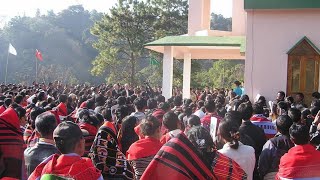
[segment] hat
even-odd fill
[[[67,121],[59,124],[54,131],[53,134],[54,139],[59,138],[64,140],[75,139],[82,139],[83,135],[81,130],[78,125],[72,122],[68,121]]]

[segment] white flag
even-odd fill
[[[17,51],[16,50],[12,45],[10,42],[9,47],[8,53],[9,52],[11,54],[16,56],[17,55]]]

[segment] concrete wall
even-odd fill
[[[211,4],[210,0],[189,0],[189,6],[188,25],[188,35],[196,35],[194,34],[198,31],[205,30],[209,30],[210,28],[210,4]]]
[[[244,9],[244,0],[233,0],[232,17],[232,35],[243,36],[245,36],[246,28],[246,13]]]
[[[257,94],[264,95],[269,100],[274,100],[276,95],[277,91],[282,90],[286,92],[287,84],[287,66],[288,60],[287,51],[291,48],[302,38],[306,36],[320,49],[320,10],[288,10],[284,11],[278,10],[269,11],[265,10],[247,11],[247,43],[245,67],[245,91],[251,98],[255,98]]]

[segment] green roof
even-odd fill
[[[288,54],[289,54],[301,43],[303,43],[301,42],[305,40],[309,43],[308,44],[312,46],[315,51],[319,54],[320,54],[320,50],[318,48],[308,37],[305,36],[295,44],[287,53]]]
[[[244,3],[245,9],[303,9],[316,8],[320,8],[320,0],[245,0]]]
[[[245,36],[231,36],[227,37],[219,36],[168,36],[158,40],[145,44],[145,46],[227,46],[240,47],[240,52],[245,52],[246,46],[246,40]]]

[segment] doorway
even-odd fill
[[[320,57],[319,53],[320,53],[319,49],[306,37],[305,37],[297,43],[288,53],[288,67],[287,92],[288,96],[293,95],[299,92],[303,93],[305,96],[305,103],[309,106],[312,100],[312,93],[319,90],[319,63]]]

